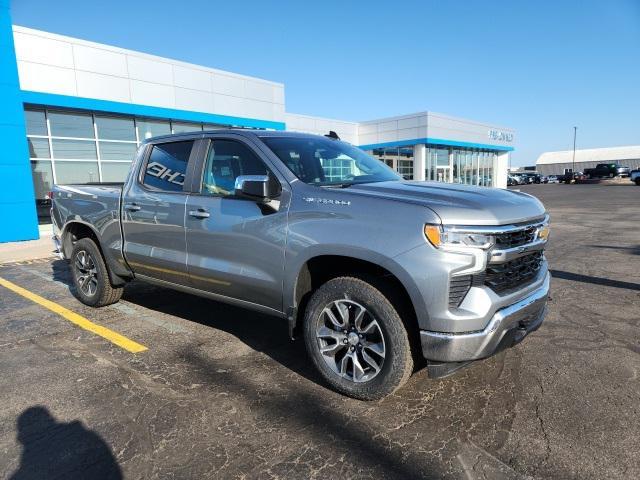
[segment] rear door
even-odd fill
[[[185,207],[187,196],[185,189],[190,174],[189,166],[195,162],[197,148],[194,138],[148,145],[139,175],[132,175],[125,186],[123,197],[122,224],[124,239],[124,252],[126,260],[136,274],[185,285],[189,284],[186,266]]]
[[[202,147],[204,161],[199,175],[194,174],[193,191],[187,201],[185,226],[188,257],[188,270],[192,284],[196,288],[227,297],[241,300],[282,311],[282,289],[289,192],[287,182],[279,176],[253,144],[240,135],[220,134],[206,140]],[[233,195],[235,180],[240,175],[265,175],[269,175],[278,180],[282,188],[280,197],[265,205]]]

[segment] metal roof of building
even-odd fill
[[[598,162],[621,161],[632,159],[640,159],[640,145],[638,146],[629,146],[589,149],[585,149],[575,150],[575,162]],[[562,151],[546,152],[540,155],[536,163],[538,165],[564,163],[572,163],[573,150]]]

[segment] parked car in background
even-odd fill
[[[229,129],[155,137],[142,143],[124,184],[54,185],[52,203],[54,241],[61,257],[69,260],[75,295],[86,305],[100,307],[119,302],[125,284],[135,279],[225,302],[281,318],[288,323],[290,337],[302,336],[310,359],[326,384],[347,395],[366,400],[385,398],[406,382],[413,371],[414,361],[423,358],[434,378],[447,375],[472,361],[483,359],[516,344],[541,325],[545,316],[550,277],[544,252],[549,233],[549,218],[542,203],[532,196],[502,189],[404,180],[395,171],[358,148],[336,138],[289,132]]]
[[[508,175],[507,178],[507,185],[510,186],[514,186],[519,184],[517,180],[514,176],[510,175]]]
[[[611,178],[619,176],[623,177],[625,176],[629,176],[630,172],[630,168],[621,165],[617,163],[600,163],[602,164],[597,164],[595,168],[586,168],[584,171],[584,175],[588,178]]]
[[[551,184],[555,184],[560,183],[557,175],[552,175],[548,176],[548,181],[547,183]]]
[[[530,183],[528,175],[524,173],[517,173],[512,175],[517,179],[519,185],[522,185]]]
[[[640,169],[638,170],[634,170],[630,172],[630,180],[636,184],[636,185],[640,186]]]
[[[575,182],[579,182],[587,179],[586,175],[580,171],[574,172],[569,172],[565,174],[558,177],[559,182],[562,183],[569,184]]]
[[[575,183],[581,183],[587,180],[589,177],[582,172],[578,172],[580,171],[574,173],[573,178]]]

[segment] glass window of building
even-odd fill
[[[414,172],[413,171],[413,160],[399,159],[397,161],[397,171],[404,179],[408,180],[412,180]]]
[[[200,123],[171,122],[172,128],[174,134],[180,133],[184,133],[196,131],[202,131],[202,127]]]
[[[431,147],[427,149],[426,179],[444,182],[450,182],[450,169],[449,148],[439,147]]]
[[[44,110],[25,110],[25,116],[27,135],[47,136],[48,134],[45,114]]]
[[[124,182],[129,172],[131,166],[131,162],[102,162],[101,164],[102,182]]]
[[[146,120],[136,120],[136,123],[138,131],[138,136],[140,141],[157,136],[171,134],[171,127],[169,121],[164,121]]]
[[[40,138],[28,137],[27,139],[29,151],[30,158],[50,158],[49,141],[47,138]]]
[[[210,130],[216,130],[221,129],[228,128],[228,127],[224,125],[214,124],[204,124],[203,126],[203,130],[207,131]]]
[[[128,141],[136,141],[136,137],[135,126],[133,118],[100,116],[96,115],[95,120],[98,139]]]
[[[115,142],[99,141],[100,160],[132,160],[137,149],[137,145],[134,143],[127,143]]]
[[[88,161],[61,161],[59,160],[55,162],[56,176],[56,180],[58,184],[91,183],[100,181],[98,163],[97,161],[90,162]]]
[[[92,139],[95,138],[94,132],[93,119],[91,114],[78,113],[74,112],[57,112],[49,112],[48,115],[51,131],[51,135],[57,137],[88,138]]]
[[[52,138],[52,147],[54,159],[97,159],[96,148],[95,141],[87,140],[80,140],[60,139]]]
[[[31,164],[32,175],[36,199],[39,200],[47,199],[47,193],[50,191],[53,184],[53,170],[50,160],[42,160],[40,161],[32,161]]]

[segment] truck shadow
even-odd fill
[[[598,277],[553,269],[549,271],[554,278],[593,284],[603,286],[638,291],[640,291],[640,284],[629,282],[616,280],[603,277]]]
[[[626,252],[632,255],[640,255],[640,245],[630,246],[624,246],[602,245],[588,245],[588,247],[602,249],[618,250],[624,252]]]
[[[140,282],[133,282],[126,286],[123,300],[144,308],[220,330],[232,335],[240,340],[254,350],[265,354],[296,373],[318,384],[322,384],[320,377],[306,360],[306,350],[302,338],[291,341],[288,334],[288,325],[286,320],[237,307],[205,298]]]
[[[296,373],[317,384],[325,386],[306,358],[306,352],[302,338],[291,341],[288,334],[288,325],[286,320],[170,289],[135,281],[126,285],[123,300],[150,310],[224,331],[234,336],[253,349],[267,355]],[[66,285],[72,294],[75,290],[72,281],[70,270],[67,261],[57,260],[52,263],[53,280]]]

